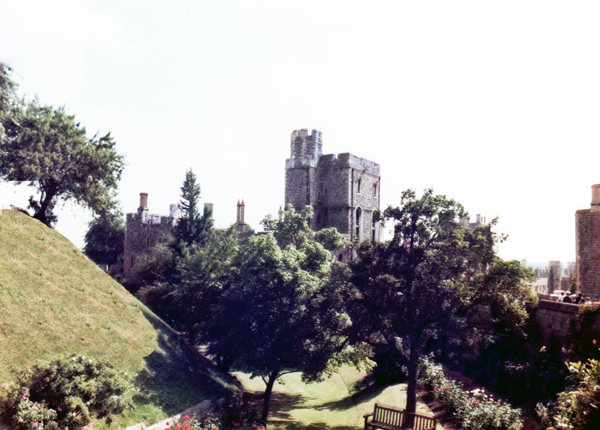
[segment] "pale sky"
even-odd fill
[[[323,131],[324,153],[350,153],[380,163],[382,206],[398,205],[400,193],[409,187],[421,192],[427,186],[462,203],[470,213],[499,218],[497,230],[510,236],[499,248],[501,257],[539,262],[575,260],[574,212],[590,206],[592,184],[600,182],[600,1],[334,1],[228,0],[164,1],[0,0],[0,60],[14,69],[21,96],[55,106],[64,105],[93,134],[111,132],[127,162],[118,193],[123,212],[135,212],[141,192],[148,192],[150,212],[168,215],[169,203],[177,203],[186,169],[191,167],[198,176],[204,200],[213,203],[216,225],[224,227],[235,221],[237,199],[246,200],[246,221],[256,229],[265,214],[275,214],[284,199],[284,164],[290,150],[290,135],[294,129],[307,128]],[[59,212],[58,230],[81,248],[90,213],[68,205]],[[2,204],[27,204],[21,192],[3,186]]]

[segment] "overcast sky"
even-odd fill
[[[574,212],[590,206],[592,184],[600,183],[600,2],[592,1],[327,1],[236,0],[164,1],[0,0],[0,60],[12,67],[22,95],[56,106],[64,105],[93,134],[111,132],[127,162],[118,193],[123,212],[134,212],[139,205],[139,192],[148,192],[150,212],[168,214],[169,203],[177,203],[186,169],[191,167],[198,176],[205,202],[213,202],[216,225],[225,227],[235,221],[237,199],[246,200],[246,221],[256,228],[265,214],[275,214],[284,199],[284,162],[289,155],[291,131],[302,128],[322,130],[324,153],[351,153],[380,163],[382,206],[397,205],[402,190],[431,188],[461,202],[470,213],[499,218],[497,230],[510,236],[499,248],[501,257],[539,262],[575,260]],[[91,214],[67,204],[60,212],[57,229],[80,247]],[[3,186],[2,203],[26,202],[23,193]]]

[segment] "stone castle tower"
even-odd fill
[[[164,241],[166,236],[177,223],[180,215],[179,210],[178,204],[170,204],[170,213],[168,217],[149,213],[147,193],[140,193],[140,205],[136,213],[128,213],[126,217],[126,224],[124,250],[123,275],[126,276],[130,272],[138,258],[148,252],[149,249]]]
[[[380,239],[381,223],[372,221],[374,212],[380,208],[380,165],[348,153],[322,155],[322,133],[315,130],[302,129],[294,131],[291,135],[291,156],[286,160],[285,187],[285,205],[292,204],[298,212],[308,205],[312,205],[314,212],[314,216],[309,226],[315,231],[333,226],[350,241],[370,239],[376,241]]]
[[[592,185],[592,197],[591,208],[576,211],[575,217],[576,227],[576,268],[575,266],[577,289],[582,292],[584,297],[590,297],[593,301],[597,301],[600,297],[600,184]]]

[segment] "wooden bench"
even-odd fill
[[[365,430],[373,429],[377,428],[385,430],[405,430],[409,429],[416,430],[434,430],[436,425],[434,418],[414,413],[410,413],[404,410],[397,410],[392,408],[380,406],[375,404],[373,413],[364,415],[365,423]]]

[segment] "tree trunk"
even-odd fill
[[[415,335],[412,340],[411,350],[410,351],[409,362],[407,366],[408,373],[407,402],[406,410],[412,413],[416,413],[416,397],[418,377],[418,369],[420,357],[421,343],[421,335]],[[409,423],[410,426],[413,423]]]
[[[279,376],[277,372],[270,374],[268,380],[264,396],[263,405],[262,415],[261,419],[267,422],[269,413],[270,401],[273,387],[276,380]]]
[[[33,217],[43,223],[49,227],[51,227],[52,219],[47,213],[52,206],[52,201],[55,196],[57,188],[55,184],[52,184],[47,187],[48,189],[43,189],[42,197],[39,208]]]
[[[418,363],[416,362],[412,362],[407,366],[408,370],[408,383],[406,395],[407,396],[406,405],[406,410],[413,413],[416,412],[416,398]]]

